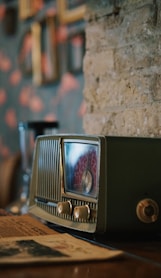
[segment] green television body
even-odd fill
[[[161,138],[155,138],[125,137],[94,135],[60,134],[56,135],[49,135],[38,136],[36,142],[33,159],[32,171],[30,187],[29,212],[49,222],[72,229],[92,233],[112,233],[125,234],[130,233],[134,234],[159,232],[161,229],[161,218],[160,214],[161,198]]]

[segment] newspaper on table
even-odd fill
[[[48,227],[40,221],[34,218],[29,215],[23,215],[21,216],[6,216],[0,217],[0,265],[13,264],[50,263],[48,262],[55,263],[81,261],[87,261],[111,259],[122,255],[124,253],[119,250],[113,250],[101,247],[93,244],[81,239],[76,238],[66,233],[60,233]]]

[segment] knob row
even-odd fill
[[[137,216],[140,221],[146,223],[153,223],[157,221],[159,213],[159,207],[157,203],[154,200],[150,199],[143,199],[137,204],[136,211]],[[79,206],[75,206],[73,209],[72,203],[70,201],[67,201],[63,202],[59,202],[57,205],[57,210],[58,214],[62,214],[69,215],[73,214],[74,218],[77,219],[87,220],[89,219],[91,215],[91,211],[88,205]]]
[[[85,220],[89,219],[90,215],[90,209],[88,205],[80,206],[76,206],[73,210],[72,203],[70,201],[66,201],[64,202],[59,202],[57,205],[57,210],[58,214],[62,214],[71,215],[73,213],[74,218],[76,219],[80,219]]]

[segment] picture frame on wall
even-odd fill
[[[34,16],[35,15],[42,9],[43,5],[43,1],[41,0],[18,0],[18,2],[19,16],[20,20],[25,20],[29,18]]]
[[[15,7],[6,7],[5,13],[5,17],[3,19],[2,24],[4,32],[6,36],[11,36],[16,34],[17,30],[18,17],[17,8]]]
[[[86,2],[88,1],[80,0],[57,0],[58,14],[59,20],[61,24],[67,24],[72,23],[79,20],[83,19],[84,15],[85,15],[86,7]]]
[[[69,33],[67,38],[65,41],[61,42],[58,43],[58,50],[59,64],[59,68],[60,76],[61,76],[67,72],[73,73],[74,74],[81,73],[83,70],[83,58],[85,54],[85,32],[86,31],[82,30],[81,31],[73,33]]]
[[[22,71],[23,75],[28,76],[26,75],[31,75],[33,71],[32,64],[32,33],[30,29],[29,29],[27,30],[26,30],[22,38],[21,39],[19,46],[18,55],[18,62],[20,70]]]
[[[33,43],[32,55],[33,73],[33,80],[34,84],[39,85],[45,84],[56,81],[57,80],[59,76],[58,65],[58,57],[57,52],[56,37],[55,22],[54,17],[47,17],[42,21],[33,23],[32,27]]]
[[[18,1],[19,9],[19,18],[22,20],[24,20],[34,15],[35,13],[34,6],[33,4],[35,0],[20,0]]]
[[[83,68],[83,59],[85,52],[85,32],[81,32],[69,37],[68,42],[68,66],[69,72],[74,73],[78,73],[82,72]]]

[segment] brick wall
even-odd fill
[[[141,0],[103,1],[89,0],[86,15],[87,22],[86,35],[86,54],[84,60],[84,72],[85,78],[84,97],[88,108],[83,120],[83,126],[85,133],[94,134],[119,135],[140,136],[161,136],[161,0]]]

